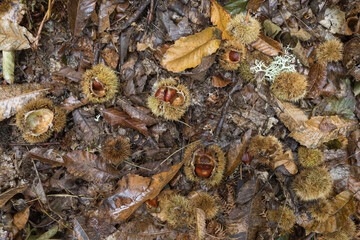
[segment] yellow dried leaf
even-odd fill
[[[198,33],[185,37],[178,39],[166,52],[161,62],[161,65],[170,71],[177,72],[182,71],[188,68],[192,68],[198,66],[201,62],[203,57],[210,55],[215,52],[219,48],[221,41],[218,37],[220,30],[214,27],[209,27]]]
[[[336,138],[340,135],[346,136],[349,131],[354,130],[358,122],[354,120],[345,119],[338,116],[317,116],[309,119],[299,128],[292,130],[289,136],[293,138],[301,144],[309,148],[314,148],[319,147],[322,143],[327,142]]]
[[[227,31],[226,30],[228,22],[231,20],[231,15],[220,5],[214,0],[212,0],[211,3],[211,22],[216,26],[222,31],[222,39],[231,39],[231,37]]]

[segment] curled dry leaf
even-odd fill
[[[210,55],[217,51],[220,45],[221,41],[219,38],[220,34],[220,30],[214,27],[208,27],[202,31],[193,35],[181,38],[174,43],[166,52],[160,64],[165,68],[170,71],[177,72],[182,71],[188,68],[192,68],[198,66],[201,62],[203,57]]]
[[[211,3],[211,21],[213,24],[214,25],[222,31],[222,38],[223,40],[227,39],[231,39],[231,37],[227,31],[226,30],[228,22],[231,20],[231,15],[220,5],[214,0],[212,0]]]
[[[29,186],[23,186],[21,187],[11,188],[4,192],[0,194],[0,208],[2,208],[7,202],[8,201],[14,196],[19,193],[20,193],[24,192],[27,188]]]
[[[340,135],[345,136],[351,131],[355,129],[358,121],[353,120],[345,119],[338,116],[316,116],[318,117],[313,117],[303,123],[301,127],[296,129],[292,130],[289,136],[293,138],[301,144],[309,148],[315,148],[320,146],[321,144],[337,138]]]
[[[0,121],[11,117],[16,114],[16,112],[20,110],[25,104],[31,100],[44,96],[49,90],[43,86],[38,84],[13,84],[11,85],[0,85]]]
[[[150,177],[144,177],[134,174],[129,174],[123,177],[118,183],[118,189],[111,196],[104,200],[98,212],[98,216],[110,216],[113,222],[119,222],[125,220],[139,207],[143,204],[146,200],[153,199],[159,194],[162,189],[176,174],[184,163],[182,162],[171,167],[169,171],[159,173]]]
[[[261,32],[258,39],[252,43],[251,42],[251,46],[263,53],[270,56],[276,56],[280,53],[282,53],[282,47],[280,43],[266,36]]]
[[[318,63],[316,63],[312,65],[311,64],[308,76],[308,82],[307,93],[306,98],[315,98],[319,96],[320,95],[322,90],[326,84],[327,80],[327,73],[326,66],[323,65]]]
[[[106,182],[112,179],[118,178],[120,173],[113,166],[109,164],[103,159],[94,154],[88,152],[82,151],[73,151],[68,153],[63,156],[64,161],[68,171],[72,174],[87,181]]]
[[[67,10],[68,8],[68,19],[70,27],[71,33],[76,37],[80,36],[84,27],[86,26],[87,20],[91,15],[95,8],[96,2],[96,0],[71,0],[73,1],[68,1]]]
[[[273,167],[274,169],[282,165],[284,165],[285,168],[290,174],[295,175],[298,171],[297,167],[295,163],[293,154],[291,150],[289,150],[284,153],[280,155],[275,157],[274,160]]]
[[[115,108],[110,108],[103,111],[103,115],[105,120],[111,124],[109,125],[116,126],[120,126],[124,128],[131,128],[137,130],[146,136],[150,135],[149,134],[148,130],[145,123],[139,119],[133,118],[125,112],[119,110]]]

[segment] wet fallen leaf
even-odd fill
[[[75,176],[76,176],[90,182],[92,181],[97,182],[106,182],[112,179],[115,179],[119,177],[119,171],[114,168],[111,164],[109,164],[103,159],[92,153],[77,150],[68,153],[63,156],[64,161],[68,171]]]
[[[231,20],[231,15],[220,5],[214,0],[211,0],[211,21],[213,24],[214,25],[222,31],[222,39],[231,39],[231,37],[227,31],[226,30],[228,22]]]
[[[72,112],[74,122],[79,128],[80,129],[79,134],[84,141],[90,144],[98,141],[99,139],[100,130],[94,119],[95,116],[81,109],[77,109]]]
[[[315,98],[319,96],[325,85],[327,81],[327,73],[326,66],[316,63],[312,65],[311,64],[308,76],[308,82],[307,93],[306,98]]]
[[[22,211],[15,214],[13,220],[14,225],[20,230],[24,229],[25,226],[28,220],[30,212],[30,207],[27,207]]]
[[[24,27],[21,26],[14,22],[12,22],[8,20],[0,20],[0,50],[10,51],[15,50],[21,50],[30,48],[30,43],[34,41],[35,39],[31,33]]]
[[[139,207],[147,200],[155,198],[159,194],[162,189],[176,174],[184,163],[182,162],[173,166],[172,166],[170,170],[166,172],[162,172],[151,177],[144,177],[134,174],[129,174],[123,177],[118,183],[118,189],[111,196],[104,200],[104,201],[100,208],[99,216],[110,216],[113,222],[119,222],[125,220]]]
[[[182,71],[188,68],[192,68],[198,66],[201,62],[203,57],[210,55],[215,52],[219,47],[222,40],[218,40],[220,32],[217,28],[212,27],[208,27],[202,31],[193,35],[181,38],[174,43],[166,52],[161,62],[161,65],[170,71],[177,72]]]
[[[73,1],[68,1],[67,7],[68,11],[68,19],[70,27],[71,33],[76,37],[80,36],[85,26],[86,26],[87,20],[91,15],[95,8],[96,2],[96,0],[71,0]]]
[[[75,69],[69,67],[65,67],[56,72],[52,73],[53,77],[54,78],[58,77],[62,78],[66,78],[72,81],[76,82],[80,82],[83,73],[80,72],[75,70]]]
[[[357,121],[353,120],[344,119],[338,116],[316,116],[318,117],[313,117],[303,123],[301,127],[292,130],[289,136],[293,138],[301,144],[309,148],[314,148],[318,147],[322,144],[331,140],[336,139],[340,135],[345,136],[351,131],[355,129],[357,125]]]
[[[110,109],[105,109],[103,112],[104,119],[108,122],[113,126],[120,126],[124,128],[131,128],[137,130],[146,136],[150,135],[149,134],[148,130],[145,123],[144,122],[140,120],[135,118],[131,118],[127,113],[119,110],[115,108],[108,108]]]
[[[269,56],[276,56],[280,53],[282,53],[282,47],[280,43],[266,36],[262,33],[261,32],[258,39],[252,43],[251,42],[251,46],[263,53]]]
[[[29,152],[29,156],[32,158],[40,161],[47,164],[51,164],[53,168],[54,167],[60,166],[64,165],[64,162],[62,156],[65,153],[58,150],[51,148],[43,148],[38,147],[31,149]]]
[[[115,9],[117,5],[117,3],[116,1],[108,0],[106,1],[102,1],[100,7],[98,17],[99,15],[99,21],[98,32],[101,33],[105,31],[106,29],[110,27],[110,20],[109,18],[112,13]]]
[[[241,140],[235,140],[230,146],[230,148],[227,155],[228,160],[225,172],[225,177],[230,175],[234,172],[241,162],[242,160],[243,155],[246,149],[248,142],[251,137],[251,129],[249,129],[243,136]]]
[[[49,89],[39,84],[13,84],[11,85],[0,85],[0,121],[11,117],[16,114],[16,112],[20,110],[26,103],[39,97],[41,97],[48,93]]]

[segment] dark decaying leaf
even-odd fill
[[[246,13],[247,11],[246,7],[249,0],[230,0],[224,7],[224,9],[228,11],[233,16],[240,13]]]
[[[212,76],[212,86],[220,88],[224,87],[231,83],[233,82],[229,79],[224,79],[223,77],[219,76]]]
[[[94,116],[87,112],[80,109],[77,109],[72,112],[74,122],[80,129],[80,131],[78,131],[79,135],[85,142],[90,143],[97,142],[99,138],[100,130],[96,123],[94,119]]]
[[[7,202],[8,201],[14,196],[19,193],[20,193],[24,192],[27,188],[29,186],[24,186],[20,187],[12,188],[0,194],[0,208],[2,208]]]
[[[129,174],[123,177],[118,183],[118,189],[109,197],[105,199],[99,210],[99,216],[110,216],[113,222],[119,222],[126,219],[139,207],[147,200],[155,198],[160,192],[163,188],[176,174],[184,163],[182,162],[171,167],[169,171],[159,173],[150,177],[144,177],[134,174]]]
[[[79,82],[81,81],[82,73],[74,69],[69,67],[65,67],[56,72],[52,73],[52,75],[57,77],[66,78],[70,80],[75,82]]]
[[[62,155],[64,155],[64,152],[51,148],[43,148],[37,147],[32,149],[29,152],[29,156],[32,158],[40,161],[47,164],[51,164],[53,167],[65,165],[63,160]]]
[[[0,121],[11,117],[16,114],[16,112],[20,110],[25,104],[31,100],[44,96],[49,90],[43,86],[36,84],[13,84],[11,85],[0,85]]]
[[[326,66],[316,63],[312,65],[311,65],[309,70],[308,79],[308,85],[306,98],[315,98],[319,96],[321,92],[327,81],[327,73]]]
[[[137,119],[144,122],[146,125],[147,126],[151,126],[157,123],[158,121],[158,120],[152,117],[145,112],[138,109],[134,107],[128,102],[126,100],[120,99],[117,102],[118,105],[132,118]]]
[[[84,27],[86,26],[87,20],[95,9],[96,0],[70,0],[72,1],[68,1],[67,10],[68,8],[68,17],[71,33],[76,37],[80,36]]]
[[[141,133],[147,136],[149,135],[148,130],[145,123],[144,122],[140,120],[135,118],[131,118],[127,113],[119,110],[115,108],[108,108],[110,109],[105,109],[103,112],[104,119],[108,122],[113,126],[120,126],[124,128],[131,128],[137,130]]]
[[[278,42],[266,36],[261,32],[261,33],[258,39],[252,43],[251,42],[251,46],[263,53],[270,56],[276,56],[280,53],[282,52],[282,48],[281,43]]]
[[[243,155],[246,149],[248,142],[251,137],[251,129],[249,129],[243,136],[241,140],[240,139],[233,142],[230,146],[230,147],[229,151],[227,155],[228,159],[228,164],[227,162],[226,170],[224,175],[227,176],[231,175],[236,169],[241,162],[242,160]]]
[[[105,160],[92,153],[77,150],[68,153],[63,156],[64,161],[68,171],[72,174],[87,181],[101,182],[105,182],[115,178],[119,177],[119,171],[115,169],[112,165],[108,164]]]

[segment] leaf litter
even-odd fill
[[[257,0],[205,1],[160,0],[128,1],[59,0],[22,2],[10,0],[0,4],[0,44],[4,84],[0,86],[0,206],[3,219],[0,223],[0,237],[19,239],[63,239],[71,237],[82,239],[325,239],[337,236],[357,239],[359,235],[359,163],[360,159],[359,102],[359,5],[356,1],[332,2],[313,1],[303,2]],[[241,35],[254,21],[261,28],[251,43],[243,44]],[[90,81],[85,92],[83,82],[91,68],[100,64],[107,66]],[[304,80],[301,87],[282,83],[285,75],[294,73]],[[200,204],[192,197],[200,192],[208,194],[217,207],[207,203]],[[35,129],[45,122],[48,136],[46,141],[41,141]],[[296,100],[284,101],[277,98],[279,91],[287,95],[301,93]],[[182,116],[178,121],[168,121],[161,117],[163,112]],[[53,113],[53,120],[49,122],[40,113]],[[34,139],[33,143],[25,142],[24,131]],[[52,100],[53,106],[41,105],[44,98]],[[105,147],[106,139],[124,139],[110,142],[112,147]],[[317,166],[309,168],[302,164],[306,160]],[[210,211],[217,211],[214,218],[206,220]],[[185,225],[177,227],[172,225],[173,219]],[[101,100],[106,94],[115,92],[114,96]],[[325,48],[336,40],[335,48]],[[322,196],[309,201],[310,196]],[[25,111],[21,120],[16,117]],[[117,161],[118,155],[126,158]],[[227,30],[231,21],[232,31]]]

